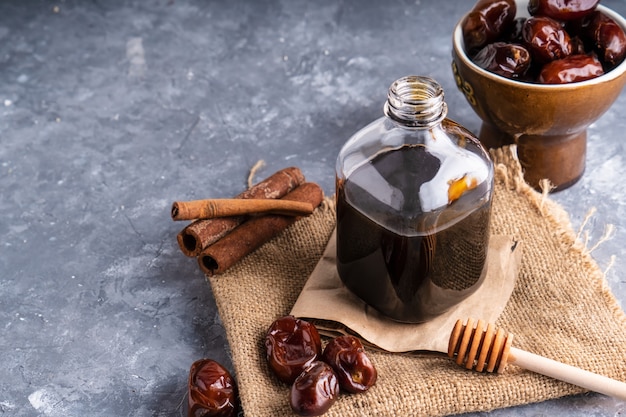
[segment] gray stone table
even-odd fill
[[[406,74],[432,75],[445,87],[451,117],[476,132],[480,123],[454,84],[450,69],[452,27],[472,3],[466,0],[315,1],[119,0],[2,0],[0,10],[0,416],[183,416],[187,373],[193,360],[209,356],[231,367],[227,343],[211,292],[195,262],[181,255],[174,237],[182,225],[171,221],[168,212],[173,200],[232,196],[244,189],[249,170],[259,160],[266,161],[259,178],[286,166],[297,165],[330,196],[334,191],[334,161],[341,144],[355,131],[380,115],[389,83]],[[626,176],[624,145],[626,94],[622,94],[613,108],[591,127],[587,172],[577,185],[552,197],[567,208],[577,229],[592,207],[597,210],[586,225],[591,243],[598,241],[607,225],[615,225],[614,237],[592,252],[619,301],[625,302]],[[598,395],[590,394],[490,413],[495,416],[525,415],[612,416],[624,413],[625,403]],[[606,5],[626,14],[625,0],[605,0]]]

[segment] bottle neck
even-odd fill
[[[441,123],[447,114],[447,106],[444,100],[444,93],[442,87],[432,78],[421,76],[406,76],[395,81],[389,88],[387,100],[384,106],[384,114],[393,120],[407,127],[429,128]]]

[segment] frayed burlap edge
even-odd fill
[[[517,155],[517,149],[515,145],[489,150],[494,163],[496,179],[500,179],[508,188],[514,190],[525,197],[541,214],[544,219],[549,222],[563,245],[568,246],[579,254],[589,271],[592,271],[594,280],[605,299],[607,303],[614,306],[613,312],[622,326],[626,329],[626,317],[620,307],[619,302],[608,285],[605,276],[599,268],[596,262],[590,255],[591,251],[579,237],[580,233],[575,233],[568,213],[558,204],[549,198],[549,193],[553,188],[548,180],[541,181],[542,193],[538,192],[524,181],[522,168]]]

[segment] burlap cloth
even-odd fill
[[[524,253],[518,278],[512,296],[496,324],[514,333],[516,347],[617,379],[626,381],[626,318],[606,284],[602,273],[572,229],[566,212],[549,198],[534,191],[523,182],[513,149],[506,148],[493,154],[497,166],[492,225],[494,234],[510,235],[524,242]],[[335,224],[335,211],[331,198],[313,214],[299,221],[222,275],[208,277],[230,345],[235,375],[246,417],[293,415],[288,402],[288,387],[272,376],[266,364],[263,343],[265,332],[273,320],[288,313],[323,252]],[[355,395],[343,394],[326,415],[330,417],[363,416],[436,416],[475,411],[483,411],[545,400],[582,392],[580,388],[511,366],[502,375],[485,374],[464,370],[442,355],[433,353],[401,354],[369,352],[379,372],[378,383],[367,393]]]

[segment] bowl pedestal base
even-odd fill
[[[553,187],[552,192],[563,190],[575,184],[582,176],[585,170],[587,135],[586,129],[572,134],[547,136],[543,135],[522,135],[517,138],[499,130],[488,123],[483,123],[479,136],[481,143],[488,149],[512,144],[516,144],[518,157],[524,173],[524,178],[529,185],[541,192],[540,183],[542,179],[548,179]]]

